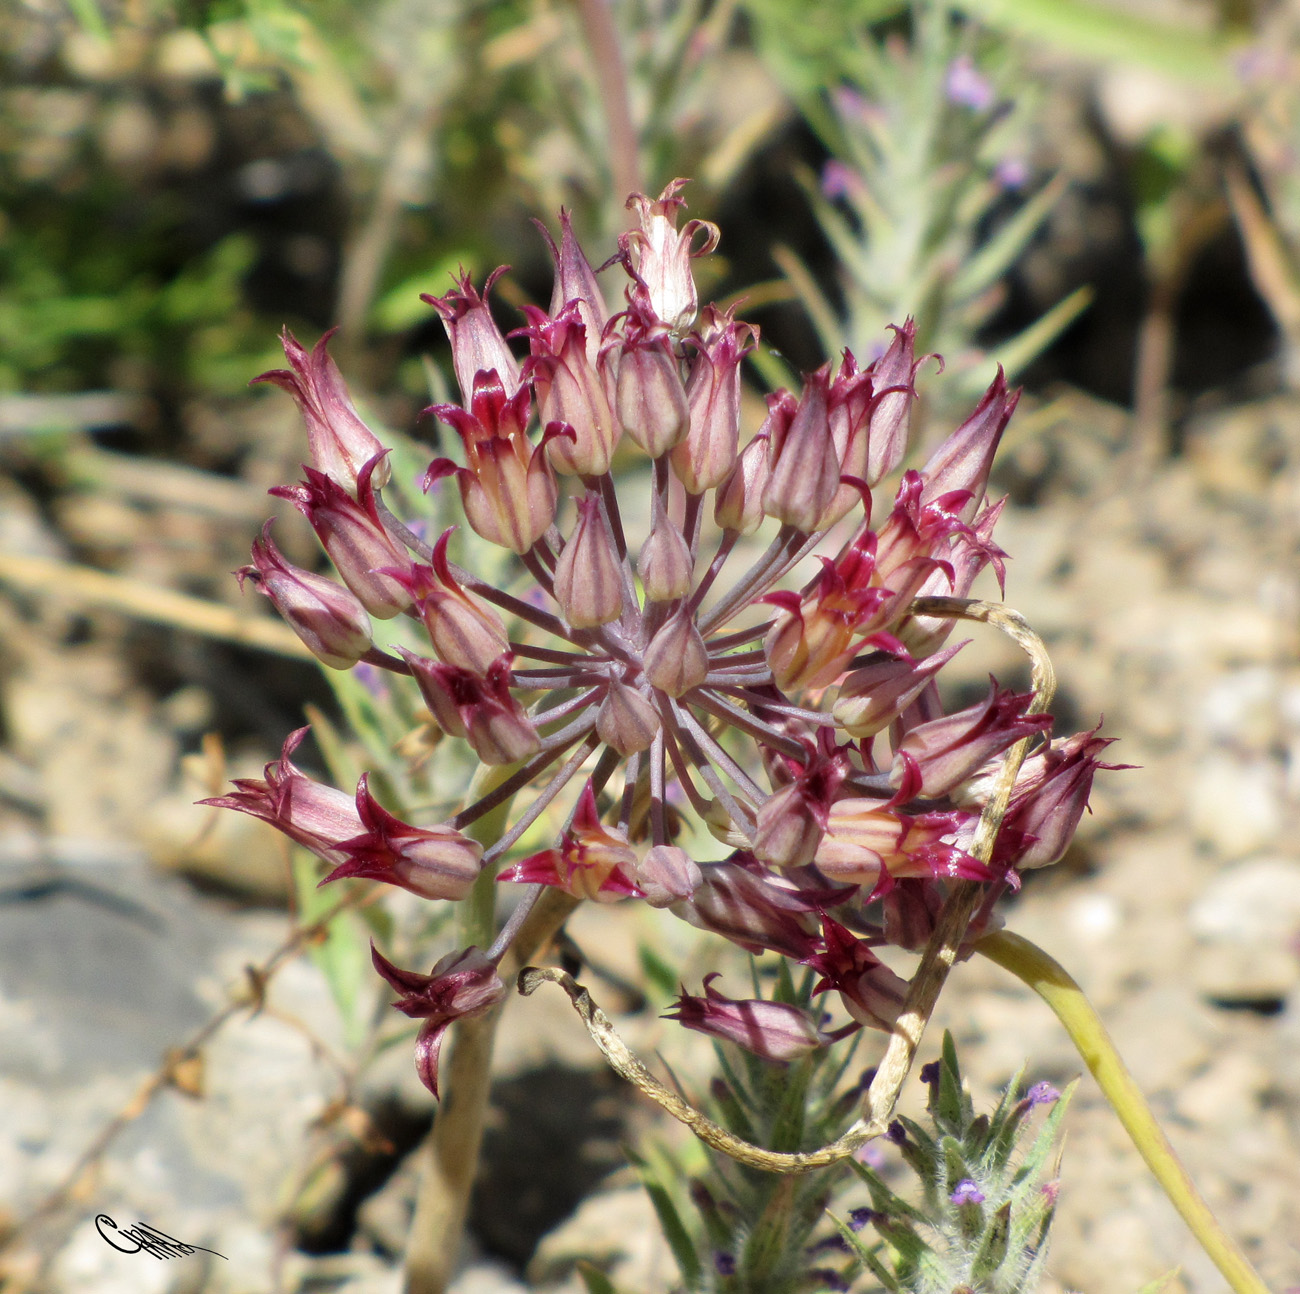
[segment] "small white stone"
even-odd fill
[[[1187,805],[1189,818],[1196,837],[1224,858],[1239,858],[1272,845],[1280,830],[1281,769],[1273,760],[1235,757],[1225,752],[1215,752],[1202,760],[1190,782]]]
[[[1255,944],[1288,942],[1300,932],[1300,860],[1264,855],[1223,870],[1212,880],[1192,906],[1189,913],[1190,927],[1199,938],[1212,941],[1222,940]]]
[[[1078,896],[1066,909],[1066,920],[1070,930],[1084,942],[1097,943],[1104,941],[1118,930],[1122,922],[1122,912],[1119,902],[1111,895],[1099,893]]]

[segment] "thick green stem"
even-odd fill
[[[1237,1294],[1270,1294],[1260,1277],[1223,1228],[1196,1189],[1119,1054],[1098,1015],[1076,982],[1055,960],[1031,942],[1007,930],[982,938],[975,949],[1019,978],[1040,995],[1058,1017],[1145,1162],[1202,1247]]]

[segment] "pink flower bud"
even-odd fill
[[[359,473],[355,498],[331,478],[310,467],[304,467],[306,481],[294,487],[274,487],[269,493],[289,500],[307,518],[346,585],[372,615],[388,620],[410,606],[412,599],[400,581],[384,570],[407,565],[406,551],[390,533],[379,515],[372,485],[372,472],[382,460],[377,457],[365,465]]]
[[[403,583],[415,600],[415,608],[425,627],[435,652],[441,661],[478,674],[485,674],[494,661],[509,649],[509,641],[502,620],[486,602],[468,593],[453,576],[445,553],[452,530],[448,529],[435,545],[431,566],[410,563],[405,570],[390,572]]]
[[[199,801],[203,805],[232,809],[266,821],[291,839],[334,866],[343,860],[340,843],[353,839],[365,829],[352,796],[309,778],[292,764],[289,758],[310,729],[304,726],[290,734],[284,742],[280,759],[264,766],[263,779],[236,779],[233,784],[236,789],[228,795]]]
[[[385,810],[368,791],[368,775],[363,775],[356,791],[356,807],[365,831],[338,846],[346,860],[321,881],[321,885],[344,878],[368,879],[395,885],[424,898],[458,900],[465,898],[479,874],[483,845],[445,825],[424,829],[407,824]]]
[[[252,548],[252,564],[235,572],[241,584],[248,578],[265,594],[303,642],[321,662],[335,669],[349,669],[372,647],[371,622],[364,608],[354,595],[330,579],[310,573],[287,562],[271,538],[272,522],[268,521]]]
[[[498,975],[495,965],[475,946],[447,955],[436,963],[430,976],[398,968],[379,953],[372,945],[372,961],[378,973],[401,997],[393,1006],[408,1016],[424,1020],[416,1041],[416,1067],[421,1080],[436,1098],[439,1094],[438,1077],[440,1051],[448,1027],[457,1020],[482,1016],[502,1001],[507,989]]]
[[[873,736],[887,727],[908,707],[925,686],[966,643],[962,643],[920,662],[908,657],[886,656],[878,663],[852,671],[842,680],[832,715],[850,736],[858,740]]]
[[[721,528],[747,535],[757,530],[765,518],[762,501],[770,473],[768,446],[768,438],[764,433],[755,436],[740,454],[739,458],[726,478],[716,489],[714,519]]]
[[[682,848],[659,844],[651,848],[635,868],[634,878],[646,900],[652,907],[663,908],[691,897],[703,882],[703,875],[699,866]]]
[[[823,976],[813,992],[837,991],[846,1010],[859,1024],[888,1032],[892,1030],[905,1001],[908,984],[880,961],[867,945],[829,917],[822,917],[825,951],[804,961]]]
[[[870,496],[867,486],[869,467],[869,436],[873,395],[871,373],[859,373],[854,355],[845,349],[840,368],[827,393],[827,416],[830,435],[838,465],[838,482],[833,496],[817,522],[815,529],[824,530],[833,525],[859,504],[865,504],[868,515],[870,511]]]
[[[553,885],[579,898],[609,902],[640,893],[632,878],[636,865],[636,856],[622,830],[601,824],[591,785],[589,781],[581,794],[571,829],[565,833],[558,848],[531,855],[500,875],[498,881]]]
[[[674,353],[667,327],[654,317],[644,292],[632,293],[625,317],[624,338],[619,362],[616,395],[618,422],[630,438],[653,458],[657,458],[678,444],[687,436],[690,425],[690,411],[677,357]]]
[[[554,576],[554,594],[570,626],[576,629],[593,627],[617,620],[623,613],[623,578],[622,565],[603,514],[600,498],[595,494],[587,494],[577,501],[579,517],[574,531],[558,558]]]
[[[619,680],[611,680],[597,715],[596,731],[601,741],[625,757],[650,747],[661,726],[660,716],[654,706],[633,687]]]
[[[890,778],[892,786],[900,787],[907,776],[919,776],[919,793],[930,798],[948,794],[981,769],[988,761],[1022,738],[1051,729],[1052,720],[1049,715],[1029,715],[1025,712],[1035,693],[1016,694],[999,688],[991,678],[990,694],[983,703],[953,714],[945,715],[911,728],[897,747]]]
[[[384,452],[384,447],[357,414],[338,369],[326,348],[336,329],[326,333],[309,354],[286,328],[281,339],[291,370],[271,370],[253,379],[253,383],[267,382],[280,387],[292,394],[305,420],[310,454],[315,468],[350,492],[355,492],[359,473],[364,464]],[[382,459],[373,472],[372,485],[382,487],[389,478],[389,465]]]
[[[453,365],[464,404],[471,404],[479,375],[494,372],[507,398],[512,398],[520,388],[520,367],[491,315],[485,299],[493,284],[509,267],[501,266],[488,276],[481,297],[473,286],[468,273],[462,271],[456,281],[456,288],[441,297],[421,293],[421,300],[434,307],[441,317],[452,347]]]
[[[489,375],[478,378],[470,412],[454,405],[438,405],[429,410],[461,436],[468,465],[462,468],[446,458],[433,461],[425,475],[422,487],[427,491],[434,482],[448,475],[455,475],[468,523],[483,538],[519,553],[525,553],[545,533],[554,519],[557,496],[555,479],[546,457],[546,438],[535,448],[524,434],[530,414],[530,392],[526,385],[508,399],[499,379]]]
[[[513,658],[508,652],[494,662],[484,678],[455,666],[437,663],[400,649],[435,720],[448,735],[466,738],[484,763],[495,765],[511,764],[527,758],[540,749],[540,740],[535,727],[510,691],[510,668]]]
[[[808,810],[798,787],[792,784],[773,793],[759,808],[753,850],[760,860],[778,868],[806,866],[813,861],[825,829]]]
[[[1052,745],[1026,760],[1018,777],[999,839],[998,856],[1020,868],[1040,868],[1059,861],[1071,842],[1087,804],[1095,772],[1099,769],[1116,771],[1132,766],[1101,763],[1097,757],[1114,739],[1096,737],[1097,727]]]
[[[967,493],[969,498],[959,511],[961,519],[968,522],[973,519],[982,503],[989,473],[1000,438],[1020,398],[1020,391],[1009,391],[1000,365],[996,376],[972,414],[939,446],[921,471],[924,487],[921,502],[926,504],[958,491]]]
[[[643,668],[646,677],[653,686],[673,697],[679,697],[703,683],[709,671],[708,649],[691,615],[681,606],[655,634],[643,655]]]
[[[769,436],[770,475],[763,496],[763,508],[766,513],[805,533],[813,532],[835,496],[839,485],[840,469],[828,422],[827,401],[830,378],[829,365],[824,365],[814,373],[805,376],[804,389],[793,417],[780,416],[774,407],[765,426]]]
[[[976,519],[968,534],[956,533],[948,540],[945,559],[928,574],[913,594],[914,598],[933,596],[969,597],[976,576],[992,562],[1001,583],[1004,553],[992,540],[993,528],[1004,507],[1005,499],[986,508]],[[930,616],[909,616],[894,628],[899,640],[916,658],[923,659],[939,648],[957,623],[955,619]]]
[[[807,1012],[793,1005],[763,999],[733,1000],[714,989],[711,983],[721,975],[715,971],[704,978],[705,997],[681,994],[665,1018],[676,1020],[686,1027],[736,1044],[766,1060],[787,1063],[798,1059],[830,1043],[832,1039],[818,1028]]]
[[[655,313],[675,333],[690,327],[698,308],[698,297],[690,266],[691,257],[708,254],[716,247],[719,237],[717,226],[705,221],[690,220],[680,232],[676,229],[677,208],[685,206],[685,200],[675,196],[687,181],[678,178],[670,183],[655,201],[640,193],[629,196],[627,207],[637,209],[641,228],[620,237],[619,244],[628,272],[644,284]],[[698,250],[693,251],[691,245],[695,235],[702,231],[706,235]]]
[[[674,472],[691,494],[699,494],[721,483],[732,469],[738,454],[740,414],[740,364],[745,354],[757,344],[758,331],[747,324],[736,324],[731,310],[724,313],[711,306],[704,311],[704,325],[698,335],[686,339],[697,351],[686,386],[691,425],[686,439],[673,448],[670,461]]]
[[[524,307],[530,326],[519,331],[530,338],[532,353],[526,369],[540,404],[542,424],[569,428],[573,435],[555,436],[546,445],[551,464],[558,473],[588,477],[602,475],[608,470],[619,436],[608,394],[604,357],[594,362],[588,356],[586,330],[577,300],[566,305],[553,320],[534,306]]]
[[[905,456],[909,437],[911,407],[916,397],[914,384],[916,371],[921,362],[914,358],[916,326],[910,316],[901,327],[891,325],[896,336],[886,352],[867,369],[872,382],[873,398],[870,416],[868,459],[865,480],[872,487],[896,468]]]
[[[652,496],[653,526],[638,555],[637,572],[641,580],[646,600],[650,602],[665,602],[685,596],[691,591],[694,559],[682,533],[669,517],[657,491]]]
[[[540,222],[534,221],[546,240],[555,265],[555,277],[549,312],[552,317],[558,316],[565,307],[576,301],[585,330],[589,361],[595,365],[602,335],[609,316],[597,279],[573,232],[570,213],[562,208],[560,214],[562,233],[561,246],[557,249],[549,232]]]
[[[764,649],[777,684],[786,691],[829,686],[842,673],[855,654],[873,640],[868,637],[885,623],[885,611],[892,601],[891,590],[880,587],[874,560],[875,534],[865,528],[837,563],[822,558],[823,569],[807,598],[787,591],[771,594],[761,599],[782,610],[764,640]]]
[[[809,893],[793,883],[785,883],[756,865],[751,855],[741,853],[724,862],[699,864],[703,880],[690,896],[671,906],[674,914],[701,929],[717,933],[755,954],[768,950],[800,960],[817,951],[816,924],[812,915],[821,907],[844,899],[846,892],[826,889]]]
[[[775,791],[758,809],[753,851],[760,860],[784,870],[813,863],[828,822],[828,813],[849,770],[847,757],[839,753],[829,753],[824,748],[811,752],[804,767],[787,760],[796,773],[793,781]]]

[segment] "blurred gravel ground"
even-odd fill
[[[1139,768],[1102,776],[1075,849],[1008,906],[1008,924],[1051,949],[1092,995],[1201,1188],[1276,1289],[1300,1280],[1300,957],[1300,813],[1297,514],[1300,480],[1296,402],[1281,398],[1220,410],[1191,424],[1185,455],[1144,476],[1119,453],[1114,410],[1078,401],[1065,425],[1018,452],[1012,473],[1039,472],[1036,503],[1009,508],[999,538],[1012,555],[1006,597],[1048,638],[1061,680],[1064,727],[1105,720],[1116,758]],[[285,917],[248,901],[280,902],[283,859],[270,833],[228,816],[206,837],[199,761],[176,762],[210,714],[195,683],[159,695],[138,677],[141,630],[110,615],[73,615],[52,599],[0,599],[6,667],[0,689],[7,740],[0,769],[0,1054],[4,1054],[0,1194],[12,1219],[41,1199],[155,1066],[286,933]],[[32,1235],[53,1259],[51,1290],[266,1290],[278,1268],[285,1288],[390,1289],[414,1179],[402,1168],[371,1198],[351,1201],[352,1251],[313,1258],[295,1250],[276,1221],[309,1179],[335,1204],[351,1175],[353,1193],[376,1190],[388,1169],[359,1171],[352,1141],[328,1120],[343,1044],[324,982],[301,959],[274,982],[267,1011],[232,1022],[204,1051],[201,1096],[166,1090],[107,1154],[89,1193]],[[664,1289],[666,1257],[617,1152],[619,1140],[654,1121],[607,1076],[561,995],[513,1003],[502,1048],[500,1115],[476,1220],[478,1243],[494,1251],[468,1268],[460,1293],[519,1288],[500,1255],[522,1263],[545,1233],[531,1269],[538,1288],[578,1290],[572,1260],[589,1252],[631,1289]],[[1177,1268],[1166,1289],[1204,1294],[1226,1288],[1200,1257],[1087,1079],[1071,1112],[1052,1272],[1056,1290],[1135,1290]],[[970,1080],[986,1102],[1026,1058],[1032,1076],[1065,1082],[1081,1065],[1044,1006],[996,968],[977,959],[957,970],[934,1024],[954,1029]],[[690,1039],[636,1010],[636,940],[671,940],[696,978],[720,952],[629,908],[582,912],[574,932],[598,991],[643,1053],[661,1046],[687,1082],[708,1065]],[[93,1231],[95,1212],[153,1224],[227,1256],[190,1269],[114,1254]],[[412,1144],[428,1111],[400,1046],[365,1081],[361,1102],[399,1143]],[[59,552],[61,540],[11,486],[6,525],[33,551]],[[969,648],[968,682],[1021,666],[995,639]],[[225,893],[196,891],[175,870],[212,877],[227,862]],[[249,769],[275,751],[249,737]],[[549,1181],[569,1183],[561,1217]]]

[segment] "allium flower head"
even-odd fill
[[[864,367],[849,353],[806,376],[799,391],[770,391],[761,427],[742,425],[742,369],[758,330],[698,298],[692,262],[717,244],[717,228],[696,220],[679,227],[680,180],[657,197],[632,196],[640,228],[621,239],[622,309],[614,314],[564,212],[549,309],[527,307],[522,328],[503,332],[488,306],[494,272],[480,291],[463,273],[443,296],[426,296],[446,327],[462,401],[431,411],[460,437],[460,454],[430,464],[425,489],[454,478],[468,528],[429,545],[390,511],[381,494],[385,453],[371,444],[321,343],[310,355],[286,339],[293,371],[268,375],[303,406],[313,460],[301,484],[276,489],[309,519],[348,590],[285,566],[265,537],[247,570],[327,665],[387,671],[444,733],[505,770],[492,791],[442,823],[406,824],[381,807],[364,782],[354,797],[313,782],[288,762],[299,733],[261,781],[247,780],[215,802],[263,818],[328,861],[332,878],[374,878],[434,898],[458,898],[482,869],[502,882],[559,888],[578,899],[642,899],[755,952],[771,951],[815,966],[858,1024],[888,1028],[906,987],[870,949],[922,939],[946,887],[960,880],[1015,884],[1015,869],[1059,858],[1083,810],[1104,740],[1091,733],[1048,745],[1048,719],[1027,715],[1028,698],[994,687],[984,705],[947,715],[938,685],[957,648],[940,649],[956,621],[914,610],[918,595],[965,597],[982,568],[1003,569],[993,531],[1002,503],[985,501],[993,455],[1018,397],[999,370],[973,413],[916,468],[910,429],[918,366],[915,324],[905,319]],[[1015,787],[1007,828],[989,865],[968,852],[997,757],[1027,735],[1043,742]],[[439,1021],[462,991],[450,970],[423,977],[383,964],[380,971]],[[422,627],[428,651],[371,643],[365,613]],[[514,576],[488,581],[466,553],[468,532],[515,555]],[[715,1025],[749,1010],[708,990],[679,1009]],[[482,847],[465,832],[508,800],[508,825]],[[563,821],[543,849],[530,842],[548,810]],[[506,948],[494,946],[477,957],[495,965]]]

